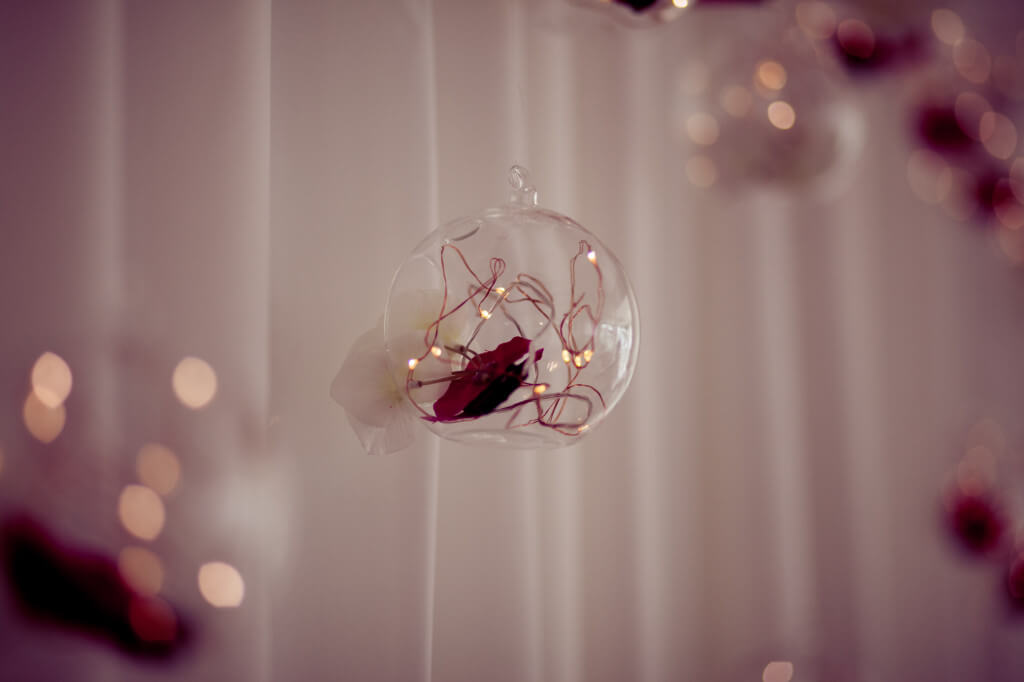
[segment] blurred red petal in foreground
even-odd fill
[[[81,633],[110,642],[126,653],[151,658],[166,658],[179,652],[186,640],[186,632],[175,609],[161,598],[137,593],[123,579],[114,559],[60,543],[40,524],[26,515],[7,519],[0,527],[0,556],[15,602],[26,617],[41,623]]]
[[[974,554],[986,554],[997,548],[1002,542],[1007,524],[1007,520],[1000,504],[988,494],[960,493],[949,502],[949,521],[952,532],[963,548]]]
[[[1009,599],[1012,607],[1019,611],[1024,612],[1024,551],[1020,551],[1011,562],[1008,569],[1006,586]]]

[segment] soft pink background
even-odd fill
[[[797,680],[877,682],[1015,680],[1024,668],[1024,622],[1007,620],[996,568],[956,554],[939,523],[939,494],[973,422],[987,415],[1002,424],[1010,447],[1006,484],[1021,484],[1023,282],[985,235],[915,201],[906,181],[907,114],[916,75],[850,84],[851,101],[865,116],[868,140],[841,190],[828,196],[801,190],[698,190],[685,180],[688,147],[672,128],[679,73],[691,61],[747,49],[746,37],[776,25],[751,9],[707,9],[660,28],[630,29],[566,1],[257,1],[3,0],[0,4],[0,392],[0,508],[28,507],[67,539],[114,552],[130,540],[116,521],[116,495],[134,479],[134,452],[148,439],[169,442],[182,459],[185,478],[154,547],[170,573],[165,594],[195,619],[199,637],[185,656],[168,666],[147,665],[75,636],[26,625],[1,601],[0,679],[472,680],[757,680],[769,660],[793,661]],[[404,455],[366,457],[327,388],[349,345],[380,314],[392,272],[419,238],[437,224],[503,201],[506,168],[516,161],[530,168],[543,205],[575,217],[615,250],[633,277],[643,319],[643,348],[633,387],[597,436],[560,452],[489,452],[423,439]],[[19,417],[32,362],[45,349],[61,353],[75,373],[66,430],[52,446],[34,445]],[[168,379],[177,360],[193,353],[217,369],[220,389],[211,407],[192,413],[175,402]],[[198,596],[194,572],[212,559],[230,560],[247,580],[241,608],[216,612]],[[1017,5],[956,2],[975,34],[1006,43],[1023,24]],[[916,22],[931,8],[900,3]]]

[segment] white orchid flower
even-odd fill
[[[349,421],[364,448],[371,454],[385,454],[399,451],[411,445],[414,439],[418,414],[406,398],[409,361],[415,359],[416,377],[426,385],[408,388],[408,397],[420,404],[432,402],[442,395],[448,384],[442,379],[451,375],[451,361],[447,352],[435,355],[425,341],[428,331],[440,315],[442,300],[441,291],[413,291],[394,297],[391,303],[389,318],[389,343],[386,347],[383,319],[379,320],[376,326],[356,339],[331,385],[330,394],[345,410]],[[460,311],[439,324],[436,347],[459,346],[472,321],[470,316]],[[441,381],[430,383],[433,378]]]
[[[356,339],[331,385],[331,395],[345,410],[349,421],[364,448],[371,454],[381,454],[399,451],[409,446],[414,438],[414,416],[410,414],[403,394],[396,384],[388,367],[384,344],[383,327],[377,326]]]

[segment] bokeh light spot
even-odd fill
[[[809,37],[819,40],[829,39],[835,33],[837,17],[834,10],[827,3],[814,1],[815,2],[800,2],[795,9],[795,13],[797,24]]]
[[[767,664],[763,671],[762,678],[763,682],[789,682],[793,679],[794,667],[792,663],[787,661],[772,661]]]
[[[936,37],[942,42],[951,46],[956,44],[965,37],[965,29],[961,19],[956,13],[949,9],[941,8],[933,11],[931,17],[931,23],[932,29]]]
[[[963,39],[954,46],[953,53],[953,62],[960,75],[970,82],[977,84],[983,83],[988,79],[991,72],[992,62],[989,52],[980,42],[972,39]]]
[[[129,533],[143,540],[153,540],[159,535],[163,528],[165,521],[165,511],[163,503],[155,491],[143,485],[130,484],[123,489],[119,499],[118,512],[122,524]]]
[[[165,496],[171,493],[179,483],[181,470],[179,461],[175,454],[167,447],[156,443],[147,443],[140,448],[137,457],[136,466],[138,475],[141,482],[161,495]]]
[[[722,108],[730,115],[736,118],[741,118],[745,116],[750,112],[753,102],[753,97],[750,91],[745,87],[738,85],[732,85],[724,87],[720,93],[719,102]]]
[[[876,40],[873,31],[869,25],[862,21],[855,19],[846,19],[839,23],[836,32],[836,38],[843,51],[852,57],[860,59],[869,59],[875,51]]]
[[[193,409],[199,409],[207,405],[213,398],[217,389],[217,381],[216,374],[211,366],[202,359],[188,355],[177,364],[172,376],[172,387],[177,398],[185,405]]]
[[[1012,191],[1018,202],[1024,203],[1024,157],[1018,157],[1012,164],[1010,169],[1009,178]]]
[[[760,85],[770,90],[780,90],[786,85],[787,79],[787,73],[784,67],[778,62],[771,60],[765,60],[758,64],[756,72],[757,79]]]
[[[997,235],[997,242],[1000,249],[1010,262],[1015,265],[1020,265],[1024,264],[1024,230],[1019,230],[999,229]]]
[[[168,603],[158,597],[133,597],[129,606],[129,621],[133,630],[139,639],[148,642],[173,642],[177,637],[177,618],[174,611]]]
[[[1006,436],[1002,427],[993,417],[982,417],[970,429],[966,438],[966,446],[968,450],[978,445],[983,445],[997,455],[1004,454],[1006,447]]]
[[[692,184],[701,188],[707,188],[712,186],[716,182],[718,175],[716,166],[713,160],[708,157],[701,155],[697,155],[692,157],[687,161],[685,169],[687,177]]]
[[[981,140],[980,124],[982,116],[993,110],[987,99],[977,93],[970,91],[959,93],[955,101],[954,111],[957,122],[961,130],[974,140]]]
[[[1002,179],[997,183],[996,196],[1003,197],[994,203],[993,209],[996,216],[1003,227],[1015,231],[1024,228],[1024,207],[1016,200],[1010,187],[1010,180]]]
[[[767,109],[767,113],[769,121],[774,127],[783,130],[791,129],[795,124],[796,118],[796,112],[790,104],[781,100],[769,103]]]
[[[162,589],[164,578],[164,571],[162,563],[157,555],[144,547],[130,546],[122,549],[118,556],[118,568],[121,575],[128,584],[138,592],[147,595],[155,595]]]
[[[719,126],[717,120],[709,114],[701,112],[689,116],[686,122],[686,126],[687,134],[693,142],[699,145],[711,145],[719,138]]]
[[[979,124],[979,135],[987,151],[994,157],[1005,160],[1013,156],[1017,148],[1018,136],[1016,127],[1007,116],[993,111],[988,111],[981,116]]]
[[[989,447],[979,445],[971,448],[958,464],[956,470],[956,480],[961,492],[967,495],[982,493],[993,485],[996,479],[996,459]]]
[[[992,80],[994,85],[1002,94],[1011,99],[1018,101],[1024,99],[1024,65],[1015,58],[1003,55],[994,59],[992,66]]]
[[[976,179],[967,171],[960,168],[950,167],[952,175],[952,184],[951,189],[946,195],[945,199],[941,201],[941,206],[946,215],[955,220],[961,222],[971,219],[979,210],[977,199],[968,189],[972,187]]]
[[[72,374],[70,368],[64,359],[52,352],[46,351],[36,361],[31,372],[31,382],[33,390],[40,401],[48,407],[55,408],[63,404],[70,393],[72,386]]]
[[[232,566],[224,562],[217,561],[204,564],[200,568],[198,574],[198,583],[200,592],[206,601],[217,608],[236,607],[241,604],[244,596],[244,582],[238,571]]]
[[[24,423],[30,434],[39,441],[43,443],[51,443],[59,436],[65,426],[66,418],[66,407],[62,404],[55,407],[50,407],[43,403],[34,391],[30,391],[25,401],[22,414]]]

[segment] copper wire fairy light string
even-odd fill
[[[568,339],[572,346],[569,350],[575,355],[589,348],[593,351],[594,330],[603,313],[604,302],[603,279],[602,271],[596,260],[596,256],[587,241],[580,240],[578,253],[570,260],[570,310],[563,316],[560,328],[564,334],[563,338]],[[580,256],[585,256],[591,261],[597,276],[597,309],[596,314],[589,304],[584,304],[585,293],[576,296],[576,264]],[[591,322],[591,332],[586,342],[581,347],[577,344],[573,327],[576,317],[583,313],[587,314]]]
[[[585,344],[578,346],[572,330],[572,323],[576,316],[586,311],[595,330],[603,312],[604,297],[602,273],[593,258],[593,253],[589,244],[581,240],[579,252],[570,260],[570,297],[572,305],[569,312],[563,318],[563,323],[556,331],[563,345],[575,357],[589,348],[593,353],[593,331]],[[506,427],[511,428],[526,426],[535,423],[550,427],[566,435],[579,435],[581,427],[575,423],[557,421],[571,399],[583,400],[587,406],[587,413],[582,422],[588,422],[592,412],[592,404],[585,397],[571,392],[571,388],[584,388],[594,392],[601,404],[605,408],[603,397],[598,389],[589,384],[575,382],[584,367],[568,366],[569,375],[566,387],[562,392],[537,396],[503,408],[514,411]],[[583,294],[577,299],[575,268],[577,259],[585,253],[594,265],[598,275],[597,294],[597,310],[596,315],[589,305],[582,306]],[[537,408],[537,418],[520,424],[514,424],[520,408],[532,402]],[[553,305],[549,316],[537,308],[550,324],[554,311]],[[542,410],[541,403],[545,400],[549,401],[548,407]],[[543,288],[543,284],[532,278]],[[570,427],[575,430],[566,431]]]
[[[442,317],[436,322],[435,335],[439,329],[441,320],[456,312],[471,301],[478,311],[482,311],[480,304],[476,300],[476,296],[482,292],[483,296],[481,302],[491,294],[498,279],[504,272],[506,265],[504,260],[500,258],[491,258],[489,262],[491,276],[486,282],[482,281],[469,264],[461,250],[451,245],[443,245],[441,253],[443,286],[445,294],[444,298],[447,300],[448,285],[447,272],[445,267],[444,256],[446,250],[454,250],[457,254],[469,273],[479,285],[474,289],[470,289],[469,295],[450,311],[445,314],[442,306]],[[468,347],[475,339],[487,317],[479,321],[469,339],[463,344],[464,348]]]
[[[526,273],[519,273],[506,290],[495,287],[506,267],[505,260],[495,257],[489,260],[490,277],[484,280],[476,273],[461,250],[452,244],[445,244],[441,247],[440,260],[443,291],[441,309],[437,317],[428,327],[424,335],[425,351],[418,357],[410,360],[405,389],[410,401],[426,418],[434,417],[412,398],[411,389],[427,385],[452,381],[467,375],[467,370],[452,371],[448,376],[420,382],[412,379],[416,366],[436,348],[442,322],[470,303],[476,307],[481,316],[468,340],[457,347],[445,347],[468,361],[478,354],[469,348],[487,320],[498,310],[515,326],[520,336],[525,336],[520,322],[507,310],[510,304],[528,303],[545,321],[536,337],[551,327],[559,339],[564,353],[569,353],[566,386],[561,392],[546,393],[547,383],[521,381],[521,387],[546,387],[529,397],[496,409],[487,414],[511,413],[505,428],[521,428],[534,424],[553,429],[565,435],[578,436],[586,427],[593,412],[593,403],[589,398],[572,390],[583,389],[593,392],[604,408],[605,403],[601,392],[592,385],[577,381],[594,351],[595,332],[603,314],[604,301],[603,276],[590,244],[581,239],[578,251],[569,261],[570,305],[557,326],[553,323],[556,311],[553,296],[541,280]],[[449,271],[446,254],[453,250],[473,281],[467,287],[467,295],[449,310]],[[596,309],[586,302],[587,292],[577,293],[576,266],[580,256],[586,257],[594,267],[597,276],[596,293]],[[582,423],[560,421],[569,401],[582,401],[587,408]],[[589,320],[591,329],[586,341],[582,344],[577,341],[574,324],[581,314]],[[523,409],[531,405],[536,409],[536,416],[521,422],[516,422]],[[488,308],[483,307],[492,294],[498,294],[495,302]],[[536,356],[531,361],[534,376],[539,377]],[[454,422],[476,419],[477,415],[450,420]]]
[[[500,310],[504,318],[511,322],[515,327],[519,336],[525,337],[525,333],[521,326],[516,318],[509,313],[506,306],[496,306],[501,308]],[[505,297],[504,293],[502,296]]]
[[[538,337],[551,325],[555,310],[553,297],[544,284],[536,278],[526,273],[519,273],[513,287],[522,294],[522,298],[513,299],[509,298],[508,303],[529,302],[545,319],[545,324],[537,333]],[[541,303],[547,307],[546,311],[542,308]]]
[[[569,261],[570,279],[570,308],[562,317],[557,332],[566,356],[567,381],[565,392],[577,386],[593,390],[604,407],[603,397],[597,389],[588,384],[576,383],[582,371],[589,363],[589,359],[584,360],[586,351],[594,352],[594,333],[603,314],[604,300],[603,275],[595,254],[588,242],[580,240],[577,253]],[[577,279],[576,272],[577,260],[584,255],[595,269],[597,280],[596,290],[597,302],[596,314],[589,304],[583,303],[586,296],[585,292],[577,296]],[[576,341],[574,323],[577,317],[585,313],[590,320],[591,328],[588,339],[581,345]],[[569,403],[564,401],[557,401],[550,406],[548,419],[558,421]]]
[[[411,403],[425,416],[432,416],[411,397],[411,389],[443,381],[450,381],[465,375],[463,372],[454,372],[446,378],[426,382],[414,380],[413,376],[416,366],[429,355],[436,345],[440,330],[440,326],[443,321],[454,314],[470,301],[481,291],[486,291],[485,296],[489,295],[498,279],[505,270],[505,260],[498,258],[491,258],[489,263],[491,271],[491,276],[486,283],[477,275],[460,249],[450,244],[444,244],[441,248],[442,299],[440,315],[430,324],[424,334],[424,352],[410,361],[405,384],[405,392]],[[447,250],[454,250],[470,275],[477,282],[478,288],[471,290],[470,294],[446,313],[449,291],[446,256]],[[484,320],[478,325],[470,339],[460,347],[448,349],[468,359],[470,351],[468,347],[478,332]]]

